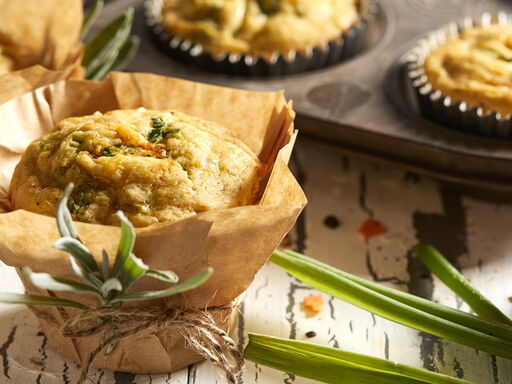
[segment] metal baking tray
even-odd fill
[[[512,142],[484,138],[458,133],[420,118],[415,103],[402,76],[404,56],[425,33],[467,16],[477,16],[484,12],[512,11],[512,1],[500,0],[378,0],[378,12],[369,34],[364,51],[355,57],[337,65],[317,71],[284,77],[256,78],[233,77],[203,71],[177,62],[156,47],[145,27],[143,3],[137,0],[113,0],[108,2],[98,26],[132,4],[136,9],[134,30],[142,39],[140,50],[128,70],[161,74],[226,86],[262,91],[284,89],[288,98],[293,99],[295,108],[298,113],[297,123],[301,139],[321,146],[399,166],[409,170],[434,176],[476,191],[489,191],[507,194],[512,191]]]

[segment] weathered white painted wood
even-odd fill
[[[510,271],[512,264],[512,240],[509,229],[512,225],[512,206],[508,205],[485,202],[466,197],[463,201],[466,208],[468,240],[467,242],[468,250],[467,254],[460,258],[459,262],[469,280],[475,285],[508,316],[512,318],[512,305],[508,298],[512,295],[512,281]],[[488,372],[495,382],[504,383],[512,383],[512,365],[507,361],[498,357],[495,365],[493,358],[489,357]],[[470,366],[466,365],[468,369],[478,369],[478,365]]]
[[[512,224],[512,206],[485,202],[447,192],[430,179],[414,177],[403,172],[300,145],[293,163],[297,175],[302,181],[310,202],[304,215],[290,235],[291,246],[345,270],[369,278],[376,278],[401,289],[430,294],[433,299],[454,306],[462,306],[452,293],[437,281],[421,275],[407,251],[419,239],[439,242],[458,263],[470,280],[508,314],[512,316],[512,305],[507,298],[512,292],[512,283],[508,270],[512,260],[512,243],[508,231]],[[464,373],[465,378],[477,384],[512,382],[512,364],[455,344],[437,339],[380,318],[326,295],[325,311],[316,316],[308,316],[301,308],[302,299],[315,291],[292,279],[276,266],[267,265],[258,275],[246,295],[234,336],[243,344],[247,341],[247,331],[299,339],[390,359],[420,367],[427,366],[452,375]],[[0,384],[73,384],[80,370],[77,365],[63,359],[48,347],[33,315],[23,307],[0,305]],[[170,375],[134,375],[95,370],[91,371],[91,382],[95,384],[214,384],[224,384],[225,380],[205,362]],[[248,362],[240,384],[300,383],[313,383],[312,380],[298,378]],[[357,233],[357,228],[367,217],[373,217],[388,228],[387,234],[367,240],[362,239]],[[21,286],[13,270],[0,264],[0,290],[21,291]],[[339,225],[328,227],[323,222],[329,216],[337,217]],[[305,333],[312,330],[318,333],[316,337],[307,340]]]

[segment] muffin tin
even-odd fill
[[[370,24],[362,52],[338,65],[305,73],[281,77],[246,78],[203,71],[193,66],[176,61],[161,52],[146,29],[143,5],[137,0],[116,0],[107,4],[105,14],[116,12],[130,5],[136,6],[135,32],[142,37],[141,48],[128,70],[151,72],[227,86],[262,91],[284,89],[287,97],[294,100],[294,109],[298,112],[297,123],[301,139],[321,146],[399,166],[409,170],[431,175],[463,186],[467,190],[501,192],[508,197],[512,191],[512,142],[508,140],[489,139],[457,132],[423,118],[415,96],[407,80],[407,55],[423,37],[449,23],[468,17],[478,17],[483,13],[512,12],[512,3],[504,0],[377,0],[377,9],[374,21]]]
[[[360,0],[360,19],[350,28],[336,39],[325,43],[323,47],[311,47],[304,53],[293,50],[285,54],[275,54],[268,60],[262,57],[229,53],[217,57],[203,50],[202,45],[192,43],[191,41],[169,33],[162,22],[161,11],[163,0],[146,0],[144,4],[147,29],[155,42],[163,51],[172,57],[184,63],[193,65],[210,71],[239,76],[264,77],[289,75],[319,69],[337,64],[355,55],[364,49],[365,39],[369,26],[373,21],[378,9],[375,0]]]
[[[485,13],[476,18],[467,17],[458,22],[453,22],[428,34],[425,38],[421,39],[417,44],[407,55],[407,77],[418,101],[421,113],[428,119],[439,123],[455,130],[477,135],[506,139],[512,139],[512,115],[502,116],[496,112],[485,113],[482,107],[476,107],[470,108],[466,102],[453,99],[444,95],[430,83],[423,67],[424,62],[431,52],[450,38],[459,36],[463,31],[480,26],[484,27],[492,25],[509,25],[512,21],[512,15],[505,12],[500,12],[495,14]]]

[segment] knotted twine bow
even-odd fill
[[[233,305],[219,307],[210,307],[205,310],[154,307],[145,309],[135,308],[115,308],[109,307],[84,310],[75,316],[65,318],[63,323],[59,323],[53,316],[34,307],[30,308],[39,318],[60,330],[63,336],[73,338],[91,336],[103,331],[110,336],[101,341],[97,348],[92,352],[84,364],[77,384],[85,383],[90,366],[98,354],[106,347],[116,344],[123,339],[143,331],[147,331],[155,333],[171,328],[176,328],[184,338],[188,347],[224,371],[229,384],[235,384],[237,375],[242,371],[244,364],[243,357],[236,344],[223,329],[216,325],[211,313],[233,310]]]

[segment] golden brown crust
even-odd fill
[[[424,68],[429,81],[435,89],[439,90],[446,96],[450,96],[453,101],[465,101],[471,107],[481,107],[487,112],[498,111],[503,117],[512,112],[512,25],[491,25],[493,26],[472,28],[464,32],[459,36],[451,38],[445,43],[436,48],[425,60]]]
[[[117,110],[106,113],[65,119],[56,125],[53,131],[30,145],[15,170],[11,184],[11,198],[15,209],[22,209],[53,216],[64,187],[72,181],[76,186],[70,200],[70,209],[75,219],[86,222],[110,224],[119,223],[114,215],[117,210],[122,210],[137,227],[159,222],[178,220],[206,210],[239,206],[253,203],[258,189],[262,167],[256,156],[240,141],[228,136],[223,127],[176,111],[154,111],[141,108],[137,110]]]
[[[269,57],[274,52],[284,53],[294,50],[302,52],[308,48],[321,46],[339,37],[341,33],[349,29],[359,18],[357,0],[190,0],[165,0],[163,9],[164,23],[171,33],[191,40],[195,43],[203,45],[206,50],[215,54],[230,53],[255,54]]]

